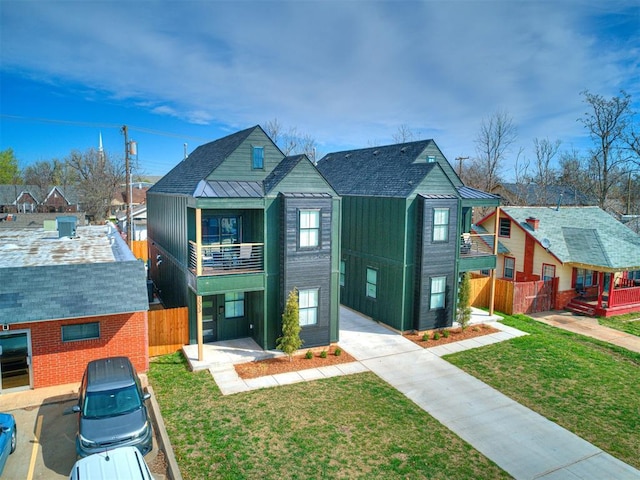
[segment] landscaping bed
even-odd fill
[[[454,328],[443,330],[420,332],[409,334],[405,334],[404,337],[419,345],[424,348],[428,348],[481,336],[499,332],[499,330],[487,324],[478,324],[467,327],[466,329],[458,328]],[[425,340],[425,333],[428,337],[428,340]]]

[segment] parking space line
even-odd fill
[[[43,416],[39,415],[36,422],[36,427],[32,452],[29,468],[27,476],[27,480],[32,480],[34,472],[37,455],[39,444],[40,433],[42,425]]]

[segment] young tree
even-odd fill
[[[20,179],[18,161],[15,156],[12,148],[9,148],[0,152],[0,184],[13,184],[20,183]]]
[[[276,339],[276,348],[289,356],[290,362],[292,359],[292,355],[302,346],[303,342],[300,336],[299,313],[298,292],[295,288],[289,293],[282,318],[282,336]]]
[[[489,118],[482,119],[480,130],[475,140],[477,153],[477,158],[473,160],[475,173],[480,174],[483,180],[480,188],[489,191],[498,184],[505,156],[510,146],[515,142],[517,135],[517,130],[510,116],[505,112],[494,112]]]
[[[630,156],[627,142],[632,129],[631,120],[633,116],[631,109],[631,96],[622,90],[619,96],[615,96],[608,100],[599,95],[583,91],[584,101],[591,109],[580,119],[594,143],[589,164],[595,184],[595,192],[600,207],[605,208],[610,193],[614,187],[629,170]]]
[[[471,291],[470,276],[469,272],[464,272],[462,276],[458,292],[457,319],[461,325],[463,330],[467,328],[471,319],[470,297]]]

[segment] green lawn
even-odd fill
[[[510,478],[507,474],[394,389],[371,373],[366,373],[255,391],[222,397],[209,372],[189,373],[182,357],[176,354],[163,357],[151,363],[148,376],[156,394],[181,471],[185,479],[221,478],[226,479],[414,479],[429,478],[435,479]]]
[[[628,314],[606,318],[600,316],[598,319],[599,324],[605,326],[619,330],[633,335],[640,336],[640,314],[636,313]]]
[[[446,356],[446,359],[522,404],[527,406],[618,458],[638,468],[640,464],[640,354],[542,324],[522,315],[504,318],[504,323],[531,334],[510,341]]]

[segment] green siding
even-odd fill
[[[212,180],[258,181],[262,181],[279,163],[285,157],[282,153],[264,133],[259,129],[255,129],[239,147],[217,167],[207,179]],[[252,146],[260,147],[264,147],[264,170],[252,170]]]
[[[453,195],[458,197],[457,189],[451,181],[450,179],[441,168],[433,168],[418,186],[415,191],[416,194],[432,195],[434,194],[445,195]]]
[[[313,165],[308,160],[301,160],[283,180],[276,186],[275,191],[285,193],[297,193],[301,192],[310,193],[329,193],[335,196],[335,192]]]

